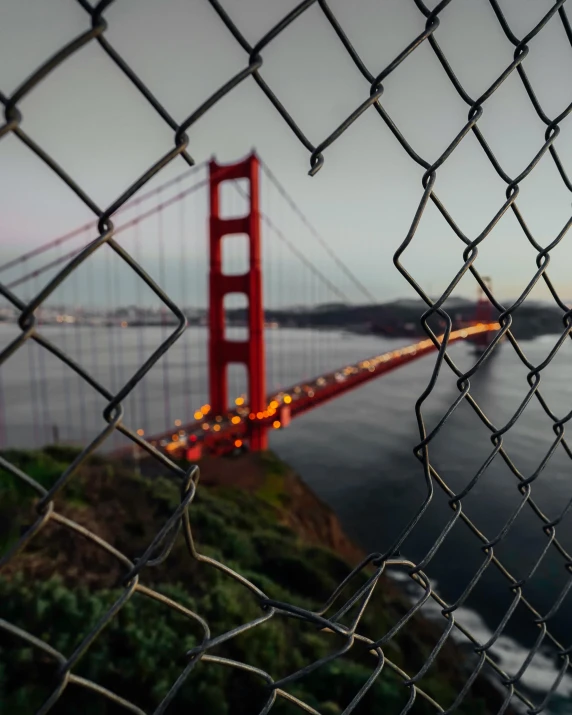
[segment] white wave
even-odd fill
[[[551,688],[558,675],[558,669],[555,659],[549,654],[541,649],[534,657],[519,680],[525,688],[538,694],[535,700],[539,702],[544,694]],[[500,668],[510,677],[516,675],[528,655],[529,650],[510,637],[500,636],[489,652]],[[474,610],[462,607],[455,611],[455,621],[464,627],[481,644],[486,643],[493,634],[481,616]],[[557,690],[559,701],[557,710],[546,710],[547,715],[552,712],[561,715],[572,715],[572,677],[566,673]],[[403,571],[388,570],[386,575],[401,584],[412,602],[416,602],[424,590]],[[443,621],[441,606],[431,597],[421,609],[421,613],[428,619]],[[454,641],[461,645],[466,645],[470,641],[456,628],[450,633]],[[432,579],[432,591],[438,593],[438,584]],[[515,701],[514,708],[520,709]]]

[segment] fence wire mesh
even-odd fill
[[[486,671],[504,693],[499,712],[545,712],[570,666],[570,650],[548,626],[570,590],[571,557],[559,539],[558,529],[572,503],[563,504],[560,514],[546,515],[534,499],[534,487],[557,449],[572,459],[572,451],[564,436],[572,411],[562,417],[554,413],[540,391],[541,376],[570,335],[572,313],[547,275],[551,251],[563,241],[572,220],[568,220],[556,237],[544,246],[534,237],[517,205],[520,187],[545,155],[550,155],[566,189],[572,193],[572,183],[556,148],[561,126],[572,110],[572,102],[558,116],[550,117],[542,107],[525,67],[533,42],[551,20],[560,22],[572,46],[572,29],[566,11],[566,0],[557,0],[523,38],[513,32],[497,0],[487,0],[513,52],[513,60],[481,95],[473,98],[462,85],[437,39],[447,32],[447,10],[453,0],[443,0],[430,8],[421,0],[412,0],[426,25],[383,70],[376,72],[365,65],[327,0],[303,0],[253,45],[247,41],[233,19],[234,6],[225,7],[217,0],[205,0],[228,31],[228,43],[238,43],[246,55],[244,64],[200,106],[191,108],[185,120],[178,123],[107,38],[107,14],[114,0],[102,0],[96,6],[77,0],[85,12],[86,31],[70,40],[36,69],[10,96],[0,94],[5,119],[0,137],[13,136],[29,149],[94,213],[100,235],[74,257],[26,303],[5,285],[0,285],[0,293],[18,310],[20,335],[1,351],[0,363],[16,359],[26,341],[33,341],[63,362],[106,400],[103,428],[49,489],[5,458],[0,458],[0,466],[37,495],[35,519],[2,558],[1,565],[13,564],[51,522],[68,531],[70,539],[86,539],[118,561],[123,572],[122,593],[85,633],[71,652],[61,652],[37,635],[2,619],[0,627],[54,664],[53,690],[38,712],[45,713],[55,708],[71,684],[128,712],[143,713],[138,706],[75,672],[77,663],[137,592],[197,622],[203,634],[200,644],[187,654],[187,662],[154,713],[165,712],[198,662],[250,672],[266,686],[266,701],[260,712],[269,713],[280,699],[309,714],[318,712],[291,692],[290,685],[351,650],[367,651],[373,655],[371,675],[346,706],[345,714],[356,709],[384,668],[398,673],[407,696],[403,714],[423,702],[437,713],[443,709],[418,685],[454,631],[460,631],[472,644],[474,667],[447,712],[461,708],[477,678]],[[185,330],[185,314],[114,238],[114,215],[166,166],[180,158],[193,167],[193,148],[187,132],[202,116],[244,82],[253,80],[283,120],[285,130],[293,133],[309,153],[310,175],[327,170],[327,151],[369,109],[374,110],[410,159],[424,169],[419,202],[410,229],[393,257],[397,269],[428,306],[420,321],[438,350],[431,378],[415,407],[420,439],[414,450],[425,481],[426,495],[411,521],[385,553],[370,554],[334,592],[318,612],[270,598],[245,576],[196,550],[191,525],[199,468],[183,469],[122,422],[124,400]],[[22,103],[47,78],[89,44],[97,44],[172,131],[173,141],[150,167],[106,207],[100,207],[83,187],[28,133]],[[176,319],[176,327],[115,395],[43,335],[36,314],[53,292],[84,262],[107,245],[144,281]],[[59,497],[91,455],[116,431],[120,432],[154,458],[165,474],[180,482],[180,503],[141,556],[133,561],[87,527],[58,512]],[[335,130],[315,145],[264,78],[264,52],[293,24],[302,23],[309,8],[319,9],[324,24],[331,29],[363,78],[364,100]],[[384,82],[422,45],[430,45],[446,77],[468,110],[466,123],[434,162],[423,159],[383,106]],[[146,573],[164,560],[182,530],[190,559],[199,561],[248,589],[260,607],[259,616],[225,632],[213,634],[201,616],[146,585]],[[471,132],[506,188],[506,200],[478,237],[464,235],[436,194],[438,172]],[[295,620],[332,635],[332,652],[327,658],[303,664],[296,672],[276,674],[218,655],[217,647],[278,617]],[[479,126],[488,102],[516,72],[534,110],[546,129],[541,146],[528,157],[526,169],[512,177],[502,167]],[[536,255],[536,270],[524,290],[511,305],[502,305],[476,267],[477,251],[505,212],[512,212]],[[463,265],[436,301],[404,268],[401,257],[409,250],[424,212],[431,202],[464,245]],[[499,314],[500,330],[469,371],[461,371],[447,350],[452,320],[444,305],[465,274],[470,273]],[[431,460],[430,445],[463,401],[470,406],[489,433],[491,448],[462,491],[455,491]],[[471,381],[504,337],[527,370],[528,390],[508,423],[496,425],[484,412],[471,392]],[[432,560],[458,521],[464,523],[480,543],[482,563],[455,603],[446,603],[432,588],[428,573]],[[542,280],[562,313],[562,333],[541,364],[530,363],[511,331],[513,315]],[[513,475],[520,502],[496,536],[487,536],[464,512],[463,503],[498,456]],[[360,624],[383,573],[389,569],[400,570],[422,587],[422,594],[399,620],[390,624],[382,638],[360,631]],[[497,569],[504,579],[512,601],[491,637],[483,643],[455,618],[488,569]],[[405,673],[391,660],[390,642],[431,598],[438,606],[443,633],[418,673]],[[523,474],[505,447],[505,438],[532,399],[538,401],[550,422],[555,437],[540,464]],[[517,579],[502,564],[496,552],[523,510],[532,510],[545,537],[545,546],[525,577]],[[517,607],[525,609],[538,634],[524,662],[512,674],[503,671],[493,654],[494,648]],[[452,516],[421,562],[414,564],[399,553],[405,539],[417,528],[437,489],[446,495]],[[522,592],[549,551],[557,554],[568,579],[547,613],[539,613]],[[445,367],[455,373],[459,395],[429,432],[424,423],[424,404],[435,389],[439,372]],[[548,691],[537,701],[520,685],[529,666],[538,653],[549,651],[558,664],[558,673]],[[447,324],[441,345],[429,322],[436,314]],[[367,578],[347,597],[358,573],[367,573]]]

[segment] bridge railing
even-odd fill
[[[121,3],[78,0],[78,32],[60,23],[52,6],[38,32],[43,36],[50,24],[62,30],[56,47],[35,46],[34,68],[28,72],[9,51],[4,63],[21,71],[13,90],[0,96],[5,118],[0,130],[2,144],[12,140],[60,182],[97,223],[97,235],[25,300],[2,283],[0,293],[18,312],[18,334],[2,347],[0,363],[18,360],[30,340],[59,360],[99,395],[104,406],[99,432],[49,487],[2,456],[2,470],[36,497],[34,517],[3,553],[1,565],[15,569],[28,546],[41,538],[49,524],[66,530],[71,540],[87,539],[92,547],[118,560],[124,573],[120,596],[83,629],[75,646],[47,643],[24,618],[23,625],[0,619],[1,630],[54,664],[52,688],[37,711],[45,714],[62,702],[72,687],[134,713],[142,710],[91,679],[76,674],[80,658],[96,646],[104,628],[121,623],[121,613],[135,592],[154,599],[167,611],[183,612],[204,628],[202,643],[193,650],[156,712],[164,712],[199,660],[212,667],[248,670],[264,682],[268,694],[262,713],[270,712],[278,699],[311,714],[318,711],[288,690],[293,680],[305,680],[321,663],[307,662],[294,674],[262,671],[216,654],[216,647],[262,626],[267,620],[288,617],[307,626],[343,640],[344,646],[327,658],[334,659],[361,643],[378,658],[370,680],[357,690],[344,712],[354,711],[385,667],[395,670],[409,699],[402,712],[408,712],[417,698],[439,713],[439,705],[427,696],[419,682],[436,659],[453,630],[467,638],[476,660],[450,711],[463,707],[478,675],[486,670],[501,689],[504,704],[499,713],[523,708],[530,712],[547,712],[569,677],[569,647],[552,628],[552,618],[562,607],[570,586],[571,556],[559,537],[570,503],[546,515],[535,500],[535,489],[556,449],[572,457],[564,429],[572,414],[556,415],[541,391],[542,375],[569,337],[571,325],[569,305],[548,272],[552,253],[564,242],[572,218],[551,235],[536,236],[520,203],[521,190],[544,162],[550,162],[565,198],[554,193],[554,203],[569,201],[572,188],[560,142],[572,104],[545,109],[541,84],[527,69],[539,41],[558,26],[562,45],[572,42],[572,32],[565,0],[505,12],[497,0],[482,3],[488,22],[478,25],[478,55],[461,68],[449,58],[459,44],[465,53],[472,19],[455,16],[451,0],[427,4],[419,0],[401,3],[418,27],[388,61],[379,65],[362,58],[353,5],[337,9],[327,0],[304,0],[252,37],[237,5],[207,0],[199,7],[211,11],[228,41],[244,58],[210,92],[207,99],[180,111],[185,104],[184,82],[178,93],[178,111],[169,109],[126,56],[112,34]],[[284,140],[292,134],[309,156],[309,173],[314,176],[336,166],[333,152],[372,116],[419,172],[418,202],[412,211],[410,225],[394,255],[394,267],[428,306],[420,321],[430,339],[436,339],[429,325],[433,315],[452,325],[446,302],[462,280],[472,277],[500,315],[500,329],[470,369],[463,372],[454,362],[445,339],[437,353],[431,378],[415,407],[420,439],[413,447],[426,493],[385,553],[373,555],[355,570],[371,569],[362,584],[336,613],[317,614],[295,604],[271,601],[248,578],[194,549],[189,520],[197,487],[198,469],[181,467],[124,421],[123,403],[153,367],[171,348],[185,330],[185,315],[167,291],[116,239],[117,213],[176,160],[195,165],[194,133],[200,122],[247,82],[255,86],[284,127]],[[78,164],[70,153],[60,161],[40,132],[42,121],[30,100],[88,52],[99,52],[148,109],[150,121],[160,120],[172,137],[129,184],[106,202],[97,201],[89,181],[76,178]],[[111,251],[144,283],[173,318],[167,334],[139,368],[113,392],[42,333],[37,313],[58,287],[102,250]],[[164,473],[181,483],[181,499],[147,550],[132,561],[85,525],[61,512],[59,498],[91,455],[117,431],[151,456]],[[363,91],[360,102],[332,129],[325,129],[314,142],[266,74],[266,56],[304,22],[327,32],[355,70]],[[189,561],[201,561],[252,592],[260,605],[260,615],[223,634],[211,634],[199,615],[145,585],[146,571],[163,558],[180,527],[187,536]],[[462,229],[441,196],[441,179],[470,137],[505,191],[496,209],[481,217],[480,228]],[[432,445],[461,403],[467,403],[490,436],[491,448],[461,494],[453,491],[432,458]],[[485,253],[497,223],[510,214],[535,263],[516,299],[507,304],[489,289],[479,267],[479,251]],[[509,421],[499,425],[485,414],[471,392],[471,379],[480,372],[503,338],[527,373],[522,400]],[[484,121],[495,98],[502,97],[510,81],[518,83],[528,110],[542,128],[533,147],[523,146],[519,151],[520,167],[510,173],[493,149]],[[436,299],[423,279],[416,279],[404,263],[417,249],[415,239],[432,206],[459,241],[459,265]],[[483,555],[483,563],[456,602],[447,605],[431,586],[431,561],[458,521],[474,535],[474,549]],[[475,524],[463,510],[465,501],[495,458],[503,459],[521,502],[496,537],[486,536],[486,525]],[[511,331],[512,317],[540,283],[562,314],[562,332],[540,365],[531,364]],[[460,126],[450,126],[430,83],[419,111],[412,107],[396,122],[386,104],[392,82],[406,96],[415,77],[399,73],[422,51],[441,73],[431,83],[444,82],[467,111]],[[397,569],[422,587],[423,595],[380,636],[360,633],[360,620],[385,569]],[[444,633],[417,673],[404,673],[395,663],[388,643],[429,599],[437,604]],[[484,643],[462,622],[462,606],[488,568],[497,569],[513,598],[500,623]],[[539,467],[521,473],[503,440],[532,399],[543,409],[552,441]],[[496,554],[523,509],[532,510],[547,544],[525,577],[515,578]],[[452,515],[422,561],[413,564],[399,554],[408,536],[424,525],[423,518],[437,489],[448,499]],[[507,671],[496,654],[504,629],[518,606],[539,633],[524,662]],[[540,613],[524,594],[547,552],[554,553],[567,580],[548,612]],[[438,373],[447,368],[456,376],[458,395],[429,434],[423,424],[424,404],[437,388]],[[461,74],[484,65],[490,43],[500,38],[511,55],[476,92],[468,90]],[[528,669],[536,657],[548,658],[558,671],[541,696],[526,687]],[[57,127],[76,138],[83,163],[97,159],[78,117],[64,114]],[[417,140],[430,111],[438,111],[431,130],[449,132],[439,151],[424,151]],[[381,163],[372,174],[369,146],[356,163],[365,175],[397,184],[390,161]],[[371,19],[377,45],[401,40],[391,23]],[[510,267],[499,260],[494,284],[500,286]],[[199,61],[192,69],[210,82],[209,66]],[[349,626],[341,620],[356,603],[361,607]],[[555,81],[567,60],[559,59],[549,77]],[[444,260],[444,252],[432,241],[434,262]],[[100,99],[110,113],[116,109],[104,92]],[[546,221],[554,214],[547,203],[539,210]],[[0,167],[6,185],[14,171]],[[115,162],[128,161],[119,145]],[[293,40],[291,48],[295,60],[301,50]],[[235,130],[230,118],[223,136]],[[411,116],[419,121],[401,128]],[[38,118],[35,130],[27,119]]]
[[[354,364],[339,366],[337,370],[322,374],[267,395],[264,405],[257,410],[244,398],[238,398],[236,407],[222,412],[216,412],[210,404],[203,405],[194,415],[195,420],[188,424],[179,424],[177,432],[170,429],[157,434],[146,436],[152,445],[165,450],[171,456],[194,461],[207,454],[220,455],[247,449],[252,425],[262,425],[268,429],[278,429],[288,426],[292,418],[303,414],[384,374],[424,357],[439,348],[445,340],[450,345],[456,342],[490,336],[489,340],[501,327],[498,323],[479,323],[437,337],[435,340],[427,339],[364,359]],[[133,449],[128,447],[114,452],[114,456],[127,456],[133,453]]]

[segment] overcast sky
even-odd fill
[[[414,294],[392,264],[392,255],[406,235],[422,192],[422,170],[406,154],[372,108],[326,151],[323,169],[313,178],[308,177],[309,154],[250,77],[189,128],[189,152],[199,163],[214,154],[222,163],[236,160],[255,147],[313,224],[365,285],[380,301]],[[20,103],[24,130],[62,165],[102,207],[107,205],[172,145],[173,133],[94,41],[66,61]],[[205,0],[117,0],[105,15],[110,25],[106,37],[179,122],[247,63],[247,56]],[[313,143],[318,144],[369,95],[369,87],[351,61],[316,3],[264,50],[261,73]],[[90,220],[89,210],[14,136],[0,140],[0,256],[3,261]],[[466,122],[468,108],[459,98],[426,42],[386,79],[382,103],[417,151],[430,162],[435,160]],[[0,88],[8,96],[43,60],[89,26],[89,17],[74,0],[5,0],[0,7]],[[436,37],[470,96],[478,97],[510,63],[514,54],[487,0],[454,0],[442,14]],[[331,0],[329,4],[369,68],[376,75],[424,28],[424,19],[412,0]],[[435,191],[467,236],[476,237],[505,201],[505,189],[473,135],[468,135],[438,173]],[[479,126],[507,173],[517,176],[543,145],[545,126],[539,121],[515,71],[486,104]],[[501,300],[518,295],[535,271],[535,253],[509,211],[479,249],[478,267],[490,277]],[[463,246],[431,204],[402,262],[432,295],[443,289],[461,265]],[[548,116],[556,116],[572,99],[569,79],[572,53],[557,15],[532,43],[524,66]],[[518,205],[538,242],[549,243],[570,217],[572,200],[548,154],[522,185]],[[255,42],[297,3],[290,0],[226,0],[224,5],[250,43]],[[303,238],[298,223],[279,207],[281,226],[356,302],[364,300],[318,247]],[[501,3],[516,35],[522,37],[552,4],[551,0],[506,0]],[[570,297],[570,239],[555,251],[549,273],[565,299]],[[198,282],[197,272],[204,272],[205,245],[202,218],[197,223],[192,262],[186,255],[189,283]],[[567,118],[555,146],[572,177],[571,131]],[[168,283],[178,282],[182,264],[174,243],[162,278]],[[152,183],[157,185],[188,168],[179,158]],[[151,267],[157,254],[157,242],[151,233],[141,251]],[[457,294],[472,296],[475,290],[471,277],[463,281]],[[294,260],[283,271],[295,281]],[[543,286],[532,297],[548,297]],[[270,213],[275,198],[262,207]]]

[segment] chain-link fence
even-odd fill
[[[19,312],[20,334],[1,352],[1,363],[16,359],[26,341],[32,341],[62,361],[107,401],[102,430],[49,488],[2,456],[1,468],[37,496],[35,516],[3,556],[1,565],[13,567],[32,543],[38,543],[50,523],[67,530],[70,540],[85,540],[117,562],[122,573],[122,593],[77,634],[79,641],[61,652],[38,633],[0,619],[1,630],[53,665],[52,690],[37,712],[56,711],[71,686],[124,711],[143,713],[138,706],[94,681],[77,674],[77,664],[111,623],[121,623],[122,612],[136,593],[188,618],[203,633],[154,712],[165,712],[198,663],[248,672],[262,683],[266,692],[261,714],[285,705],[310,713],[319,712],[290,688],[349,652],[368,653],[372,674],[344,705],[346,714],[361,706],[372,687],[390,671],[397,673],[405,698],[404,713],[423,704],[437,713],[442,708],[419,684],[457,631],[471,643],[471,668],[448,711],[464,708],[474,695],[475,684],[486,674],[499,688],[498,712],[548,712],[555,692],[568,676],[570,648],[549,627],[549,621],[564,604],[570,585],[571,557],[559,539],[558,530],[572,503],[563,504],[560,513],[547,515],[534,500],[535,481],[549,478],[546,467],[557,449],[572,459],[564,428],[572,413],[558,417],[541,394],[541,376],[569,336],[572,314],[547,274],[551,251],[564,239],[572,218],[554,239],[544,245],[534,237],[518,207],[519,188],[545,155],[550,155],[567,191],[572,188],[557,147],[561,127],[572,110],[572,103],[554,118],[543,110],[525,66],[536,37],[552,22],[559,22],[572,45],[572,31],[563,0],[548,5],[534,27],[519,38],[512,30],[498,0],[481,0],[494,15],[513,51],[513,60],[479,97],[469,96],[438,41],[447,34],[447,15],[453,0],[426,4],[420,0],[406,0],[424,17],[425,27],[381,72],[366,66],[327,0],[305,0],[289,11],[254,44],[249,44],[232,18],[239,6],[204,0],[228,31],[228,43],[237,43],[244,52],[244,64],[200,106],[192,108],[179,124],[106,37],[113,0],[102,0],[94,6],[78,0],[85,13],[86,31],[70,40],[40,66],[9,96],[0,94],[5,120],[0,137],[14,136],[64,183],[97,217],[99,234],[27,303],[3,285],[0,292]],[[413,517],[385,554],[372,554],[347,577],[318,611],[271,597],[245,575],[196,549],[191,528],[199,471],[195,465],[185,470],[122,422],[122,403],[186,329],[183,312],[114,238],[114,214],[167,165],[181,157],[191,167],[193,148],[187,132],[202,116],[244,82],[255,82],[284,122],[284,131],[293,133],[309,153],[310,175],[327,170],[327,150],[368,110],[376,113],[406,154],[424,171],[419,204],[410,228],[394,256],[395,266],[428,306],[420,321],[435,345],[439,343],[429,324],[436,314],[448,325],[428,385],[415,405],[420,440],[414,449],[426,487],[426,495]],[[27,131],[23,102],[45,79],[73,60],[86,45],[98,45],[173,133],[173,142],[157,160],[107,207],[101,207]],[[35,313],[71,273],[105,246],[114,251],[158,297],[178,321],[177,327],[115,395],[39,330]],[[87,525],[66,517],[57,507],[63,491],[72,486],[77,473],[116,429],[147,452],[162,471],[180,483],[180,503],[136,561],[128,558]],[[295,23],[303,23],[310,8],[320,13],[322,23],[332,31],[363,79],[364,100],[333,132],[314,145],[272,87],[264,79],[264,51]],[[384,83],[419,47],[429,45],[447,79],[467,108],[467,121],[435,162],[425,160],[396,125],[383,104]],[[146,585],[146,575],[165,560],[182,530],[190,560],[217,571],[250,593],[260,613],[223,632],[212,632],[200,614]],[[463,233],[437,195],[437,175],[459,145],[471,134],[506,187],[506,200],[481,233],[472,238]],[[545,131],[541,145],[530,154],[522,147],[527,166],[517,177],[506,174],[479,125],[489,103],[510,76],[517,75]],[[219,648],[278,619],[332,636],[331,653],[319,659],[300,663],[294,672],[277,673],[275,662],[263,669],[219,654]],[[512,212],[535,254],[537,269],[518,299],[510,305],[501,304],[475,266],[479,248],[505,212]],[[433,300],[401,263],[431,202],[464,245],[462,266],[438,300]],[[446,348],[453,322],[444,305],[462,278],[470,272],[500,316],[501,329],[470,370],[461,371]],[[461,491],[454,491],[432,461],[430,446],[461,403],[468,403],[488,432],[492,446]],[[504,337],[526,369],[529,388],[509,422],[497,425],[486,416],[471,392],[471,382]],[[542,280],[562,313],[563,332],[541,364],[530,363],[511,331],[512,316]],[[433,590],[427,572],[441,545],[460,521],[475,534],[483,561],[455,603],[447,603]],[[502,459],[512,474],[520,502],[496,536],[485,536],[486,524],[473,524],[462,505],[496,458]],[[486,572],[496,569],[503,577],[512,602],[488,641],[482,642],[455,618]],[[555,435],[541,463],[519,471],[503,440],[532,399],[539,401]],[[391,643],[431,598],[438,606],[441,634],[418,671],[406,673],[396,664]],[[410,608],[392,622],[381,625],[383,635],[361,632],[362,620],[388,569],[399,570],[422,587]],[[500,561],[497,552],[523,510],[533,510],[546,543],[525,577],[516,579]],[[401,556],[400,549],[412,530],[419,529],[436,489],[445,493],[452,515],[422,561],[414,564]],[[524,661],[509,674],[499,664],[493,650],[517,608],[525,611],[538,634]],[[526,586],[549,551],[557,554],[567,578],[548,612],[539,613],[525,595]],[[441,369],[451,370],[457,378],[458,396],[430,432],[424,427],[424,405],[435,389]],[[536,700],[521,684],[529,666],[540,653],[549,655],[557,665],[551,686]],[[143,630],[154,628],[150,621],[139,624]],[[380,43],[391,28],[380,29]],[[390,711],[381,700],[377,712]]]

